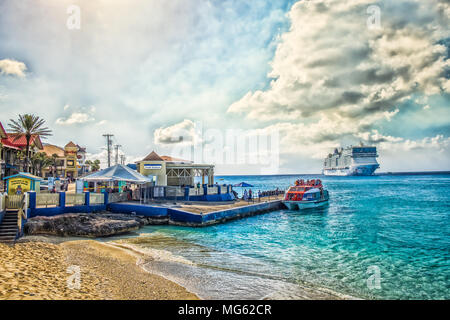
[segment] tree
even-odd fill
[[[93,161],[89,160],[85,161],[85,163],[91,167],[91,171],[98,171],[100,168],[100,159],[99,161],[98,159]]]
[[[9,119],[12,123],[8,124],[12,131],[16,136],[14,140],[18,140],[22,136],[24,135],[26,139],[25,167],[25,171],[28,172],[29,170],[29,151],[30,143],[32,136],[39,136],[43,138],[47,137],[51,135],[51,130],[44,126],[45,120],[40,118],[33,114],[24,114],[19,116],[18,120]]]
[[[53,173],[53,177],[56,177],[57,169],[57,160],[58,156],[55,152],[53,155],[52,153],[52,164],[54,168]]]
[[[31,157],[31,164],[33,168],[33,170],[38,174],[36,175],[42,176],[42,169],[46,168],[52,165],[53,161],[53,159],[49,157],[44,153],[42,152],[38,152],[40,153],[37,153]]]

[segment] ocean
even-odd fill
[[[349,297],[365,299],[450,299],[450,175],[382,175],[366,177],[320,177],[331,195],[328,207],[298,211],[282,210],[202,228],[194,228],[174,226],[148,226],[124,240],[139,250],[150,253],[153,259],[145,263],[145,268],[180,284],[205,299],[287,299]],[[215,177],[219,183],[236,184],[243,181],[254,185],[253,191],[286,188],[299,178],[311,179],[311,176],[294,175],[284,176],[229,176]]]

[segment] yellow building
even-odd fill
[[[3,178],[6,182],[7,189],[7,193],[11,195],[16,194],[23,194],[29,191],[34,191],[38,193],[40,192],[40,184],[41,178],[28,173],[21,173],[11,176]]]
[[[194,164],[192,161],[174,158],[169,156],[160,156],[155,152],[153,151],[142,160],[137,162],[137,171],[143,175],[152,178],[156,186],[194,186],[194,180],[195,176],[202,177],[202,184],[206,183],[210,185],[214,184],[214,165],[206,164]]]
[[[71,141],[62,148],[55,145],[47,144],[44,145],[44,149],[43,151],[47,156],[55,159],[55,163],[56,164],[44,169],[42,173],[44,177],[47,177],[55,175],[60,177],[69,178],[77,178],[81,166],[78,159],[83,159],[83,156],[79,154],[85,152],[84,148],[82,148],[75,144]]]

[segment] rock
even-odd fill
[[[28,219],[24,227],[24,232],[28,235],[41,235],[72,236],[95,237],[102,237],[116,235],[134,231],[147,224],[145,220],[140,217],[118,214],[102,214],[72,213],[65,214],[49,217],[45,217],[41,216]]]

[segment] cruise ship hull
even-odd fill
[[[378,164],[373,164],[369,165],[365,165],[353,166],[349,168],[335,168],[325,169],[323,170],[323,174],[327,176],[368,176],[373,175],[375,171],[379,166]]]

